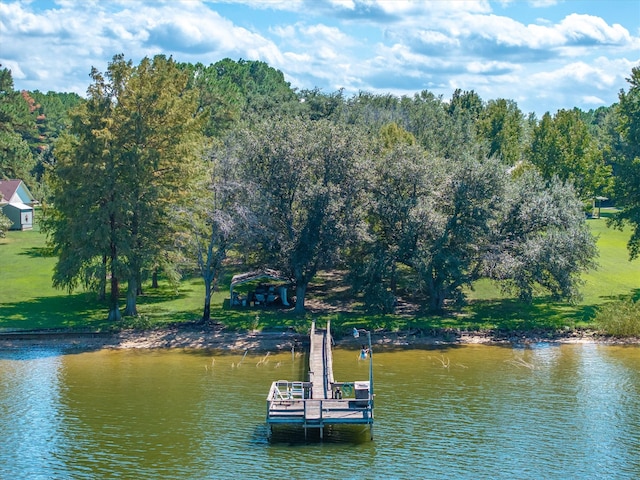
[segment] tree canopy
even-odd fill
[[[51,92],[14,92],[9,70],[0,70],[0,175],[32,175],[32,181],[52,186],[46,226],[59,258],[54,277],[55,285],[72,289],[82,285],[105,293],[109,282],[111,318],[119,318],[120,282],[127,281],[126,315],[136,315],[136,300],[146,276],[162,271],[173,279],[178,271],[197,271],[205,282],[203,321],[211,315],[210,300],[230,252],[239,254],[248,265],[277,268],[296,280],[296,312],[304,311],[307,286],[321,269],[345,268],[356,292],[371,311],[393,311],[402,296],[412,296],[429,309],[440,310],[456,303],[479,278],[488,278],[526,301],[541,292],[568,300],[577,298],[581,273],[594,266],[595,245],[586,228],[584,212],[595,196],[609,195],[621,209],[614,221],[618,227],[628,222],[637,227],[629,245],[631,257],[638,256],[638,141],[640,74],[633,68],[629,92],[620,91],[620,105],[586,112],[575,109],[546,114],[539,120],[520,111],[515,101],[507,99],[482,100],[474,91],[456,90],[449,101],[426,90],[408,97],[362,92],[347,99],[343,91],[293,90],[282,73],[263,62],[225,59],[210,65],[178,63],[163,56],[143,59],[137,67],[117,54],[104,74],[93,68],[86,100]]]
[[[637,258],[640,254],[640,67],[635,67],[627,80],[630,85],[628,92],[622,90],[619,94],[619,102],[618,111],[620,119],[618,130],[626,142],[624,146],[624,154],[619,160],[617,174],[615,178],[615,187],[616,197],[620,203],[621,210],[614,218],[614,224],[619,227],[627,223],[633,226],[633,232],[628,244],[630,259]]]
[[[187,88],[187,75],[180,70],[172,59],[161,56],[146,58],[136,67],[121,55],[116,55],[104,75],[93,69],[88,101],[73,112],[70,133],[61,138],[57,150],[58,161],[54,182],[55,210],[51,217],[52,240],[59,257],[54,278],[56,284],[73,289],[81,277],[89,284],[102,281],[107,265],[111,282],[110,318],[120,318],[118,306],[119,282],[122,277],[128,281],[126,315],[136,315],[136,300],[144,270],[157,267],[164,249],[172,244],[173,226],[169,220],[169,211],[181,203],[201,172],[201,153],[204,145],[201,134],[204,124],[204,115],[198,115],[196,92]]]
[[[238,144],[238,155],[242,162],[243,177],[248,179],[258,198],[259,217],[264,223],[267,237],[262,241],[259,256],[262,262],[281,270],[296,280],[296,311],[303,312],[306,288],[319,269],[334,267],[339,260],[341,249],[351,238],[357,228],[358,198],[362,191],[362,167],[367,155],[366,137],[354,127],[336,124],[326,120],[311,120],[291,117],[272,122],[262,122],[242,131]]]
[[[611,168],[604,163],[603,154],[582,118],[578,110],[560,110],[553,117],[548,113],[544,115],[541,121],[533,130],[532,139],[528,154],[528,158],[544,177],[549,180],[556,177],[573,185],[579,198],[588,203],[596,196],[605,194],[610,182]]]

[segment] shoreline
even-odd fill
[[[308,335],[290,331],[280,332],[263,331],[241,332],[227,332],[209,327],[173,327],[144,331],[125,331],[114,333],[90,332],[65,332],[37,331],[0,333],[0,350],[15,350],[39,348],[54,348],[63,350],[142,349],[204,349],[233,353],[251,350],[260,352],[275,351],[289,351],[293,348],[298,349],[308,344]],[[505,334],[490,332],[459,331],[428,334],[421,332],[372,332],[372,345],[381,350],[424,348],[444,348],[457,345],[502,345],[523,346],[544,343],[564,344],[591,343],[607,345],[640,345],[640,338],[615,338],[603,336],[593,331],[574,330],[561,333],[553,332],[512,332]],[[336,346],[355,348],[353,338],[349,336],[333,340]]]

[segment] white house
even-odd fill
[[[3,214],[11,220],[14,224],[9,228],[12,230],[29,230],[33,228],[34,212],[33,206],[35,202],[35,199],[26,186],[21,180],[15,179],[10,180],[0,180],[0,208]]]

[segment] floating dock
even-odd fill
[[[274,425],[302,426],[306,437],[308,429],[319,429],[320,438],[323,438],[324,427],[330,425],[369,425],[370,439],[373,439],[374,404],[373,387],[372,353],[370,347],[367,354],[369,367],[369,381],[335,382],[333,374],[332,341],[329,321],[326,330],[316,328],[314,320],[311,327],[310,338],[308,381],[297,381],[279,380],[272,383],[267,399],[267,414],[266,419],[270,432]]]

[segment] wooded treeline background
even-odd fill
[[[109,301],[109,318],[120,319],[120,284],[127,282],[125,315],[136,315],[136,300],[146,279],[161,276],[177,284],[182,275],[201,274],[205,285],[203,320],[209,320],[211,295],[224,268],[274,267],[294,279],[297,312],[303,312],[307,285],[320,270],[343,269],[354,293],[370,311],[393,312],[399,301],[413,301],[432,311],[452,308],[464,301],[464,289],[480,278],[492,278],[504,289],[528,300],[541,293],[568,300],[577,298],[581,273],[595,266],[597,248],[585,222],[595,197],[607,197],[619,210],[612,225],[631,224],[630,258],[640,254],[640,68],[634,68],[617,104],[586,112],[576,109],[545,113],[541,119],[520,110],[513,99],[482,100],[474,91],[455,91],[449,100],[423,90],[412,97],[361,93],[348,98],[341,91],[293,90],[282,73],[262,62],[225,59],[209,66],[179,63],[164,56],[143,59],[138,66],[117,54],[104,73],[93,69],[86,99],[69,93],[14,91],[10,70],[0,68],[0,178],[21,178],[43,205],[41,223],[58,258],[53,281],[59,288],[92,288]]]

